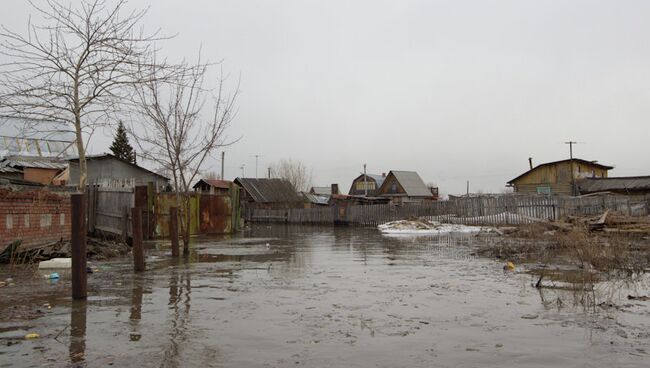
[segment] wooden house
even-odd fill
[[[381,175],[373,174],[362,174],[355,178],[353,181],[348,194],[356,196],[375,196],[386,178],[386,174],[385,173]]]
[[[208,179],[200,179],[193,187],[194,191],[199,191],[203,193],[222,195],[229,195],[231,186],[234,182],[224,180]]]
[[[565,160],[557,161],[542,164],[532,168],[508,182],[508,186],[514,187],[514,191],[524,193],[553,194],[578,195],[578,189],[576,183],[577,180],[588,178],[607,178],[609,169],[610,171],[613,167],[600,164],[595,161],[590,161],[579,159],[569,159]]]
[[[378,197],[389,198],[392,204],[397,204],[419,202],[436,199],[432,192],[425,184],[417,172],[409,171],[390,171],[383,182],[376,194]]]
[[[295,192],[291,183],[287,180],[274,178],[270,179],[262,178],[258,179],[254,178],[236,178],[234,183],[242,189],[240,197],[241,205],[251,208],[279,209],[292,208],[299,208],[303,207],[303,199]]]

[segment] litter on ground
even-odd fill
[[[47,261],[43,261],[39,263],[39,269],[67,269],[71,268],[72,262],[71,263],[71,258],[54,258],[52,259]]]

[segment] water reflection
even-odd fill
[[[276,226],[263,226],[229,238],[201,239],[191,257],[176,259],[162,257],[144,274],[124,274],[125,287],[101,294],[116,293],[93,304],[91,320],[106,327],[89,330],[93,343],[86,346],[86,302],[72,303],[69,363],[84,365],[92,357],[114,355],[119,363],[172,367],[195,366],[292,366],[297,362],[304,366],[393,366],[432,366],[431,351],[440,365],[453,366],[479,355],[488,360],[484,365],[508,367],[542,362],[557,366],[578,365],[585,360],[580,351],[586,349],[604,359],[613,350],[617,359],[628,356],[624,341],[640,344],[649,323],[647,316],[639,313],[640,306],[630,312],[612,307],[607,313],[617,319],[611,321],[591,313],[604,296],[621,301],[630,287],[605,278],[591,281],[585,289],[533,288],[537,277],[519,272],[503,273],[502,263],[475,256],[476,247],[485,240],[466,234],[434,235],[419,237],[387,237],[373,229]],[[114,325],[116,305],[120,312],[129,311],[128,321]],[[559,352],[564,360],[548,361],[546,349]],[[590,304],[589,314],[570,306]],[[556,282],[547,268],[545,282]],[[648,295],[647,286],[632,294]],[[108,344],[100,343],[116,336],[121,338]],[[471,361],[470,365],[481,366],[481,362]],[[566,336],[559,344],[556,336]]]
[[[80,300],[73,300],[71,308],[70,337],[69,346],[69,357],[71,362],[76,365],[85,361],[86,345],[86,336],[87,302]]]
[[[139,273],[133,274],[133,284],[131,296],[131,303],[129,319],[131,330],[129,336],[130,341],[138,341],[141,339],[140,322],[142,315],[142,309],[145,279],[143,274]]]
[[[183,367],[183,360],[180,356],[185,345],[188,339],[188,331],[190,320],[191,294],[191,274],[188,270],[188,264],[185,263],[180,273],[177,267],[172,267],[168,283],[169,293],[167,323],[169,330],[168,334],[169,339],[164,351],[161,367]]]

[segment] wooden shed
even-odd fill
[[[586,178],[577,181],[578,188],[581,195],[600,193],[613,193],[631,196],[645,196],[650,195],[650,176],[634,176],[632,177],[618,177],[596,178]]]
[[[243,178],[236,178],[234,183],[242,188],[242,193],[240,197],[241,204],[249,208],[281,209],[290,208],[299,208],[303,207],[303,199],[294,190],[292,184],[288,181],[283,179]]]
[[[589,161],[581,159],[569,159],[541,164],[527,171],[508,182],[508,186],[514,187],[515,192],[527,193],[577,195],[578,191],[576,183],[577,180],[588,178],[607,178],[609,169],[610,171],[614,167],[600,164],[595,161]]]
[[[231,186],[234,182],[224,180],[208,179],[200,179],[193,187],[194,191],[199,191],[203,193],[223,195],[228,195]]]

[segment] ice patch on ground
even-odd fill
[[[477,233],[485,229],[478,226],[470,226],[458,224],[444,224],[437,222],[425,220],[397,220],[378,225],[378,229],[384,234],[426,235],[432,235],[450,233]]]

